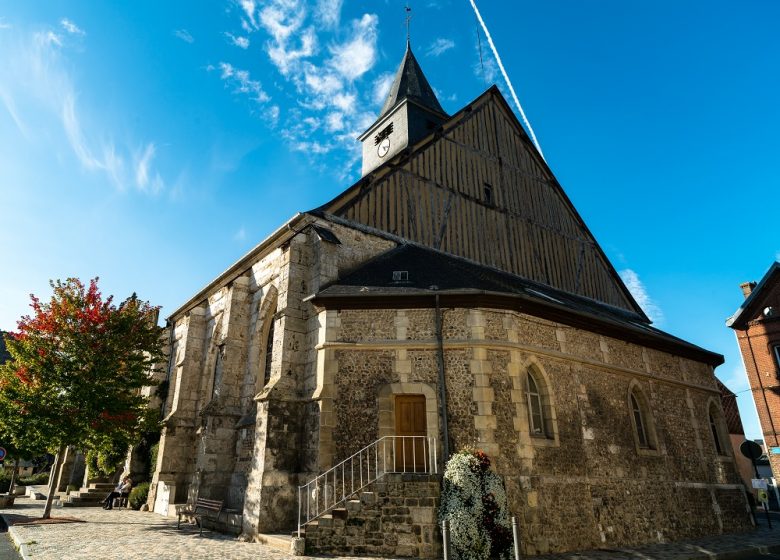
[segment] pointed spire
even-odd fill
[[[387,98],[379,114],[379,118],[388,113],[403,100],[408,98],[435,112],[447,116],[424,75],[420,66],[412,52],[408,38],[404,57],[396,73]]]

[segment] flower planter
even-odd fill
[[[17,496],[26,495],[27,491],[27,487],[26,486],[22,486],[16,485],[14,489],[14,495]]]
[[[15,496],[6,494],[0,494],[0,509],[9,508],[13,506],[15,498]]]

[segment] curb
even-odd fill
[[[775,554],[780,553],[780,544],[767,546],[763,545],[753,545],[748,548],[742,550],[719,553],[713,555],[703,556],[700,558],[706,558],[716,560],[740,560],[749,556],[771,554]]]
[[[0,514],[3,519],[3,521],[8,528],[8,533],[13,541],[15,546],[17,547],[19,553],[23,560],[31,560],[30,552],[26,543],[22,543],[20,537],[12,525],[8,523],[8,519],[4,515]]]

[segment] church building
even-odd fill
[[[451,116],[444,111],[408,45],[378,120],[359,138],[363,149],[362,178],[326,204],[296,215],[177,309],[169,318],[169,358],[162,436],[148,505],[161,514],[197,497],[225,500],[225,527],[252,541],[274,533],[300,531],[310,552],[437,558],[440,544],[436,513],[441,475],[447,456],[468,446],[485,451],[504,482],[511,514],[517,517],[524,554],[628,545],[747,530],[751,526],[744,487],[737,473],[714,372],[723,357],[654,328],[622,281],[495,85]]]

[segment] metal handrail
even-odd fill
[[[436,441],[432,436],[385,436],[365,447],[304,485],[299,486],[298,515],[298,537],[301,537],[302,527],[332,510],[386,474],[399,473],[436,474],[438,471]]]

